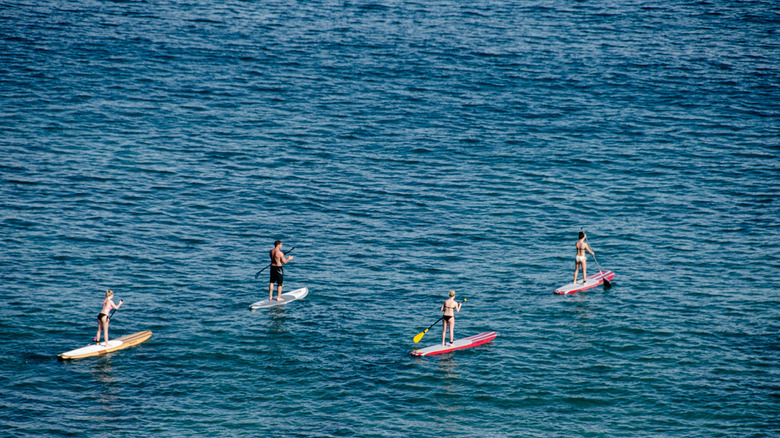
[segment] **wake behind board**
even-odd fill
[[[579,282],[575,283],[570,283],[560,287],[553,292],[557,294],[569,294],[578,292],[593,288],[603,284],[605,279],[611,281],[615,275],[613,271],[604,271],[587,277],[587,280],[583,283]]]
[[[293,301],[304,298],[308,295],[308,288],[304,287],[304,288],[297,289],[290,292],[284,293],[281,296],[283,301],[276,301],[275,297],[271,302],[267,299],[253,303],[248,307],[252,310],[263,308],[267,308],[287,304]]]
[[[134,346],[144,342],[152,336],[152,331],[142,331],[133,334],[124,336],[114,340],[110,340],[106,346],[104,343],[90,345],[63,353],[59,354],[58,359],[67,360],[79,359],[94,356],[102,355]]]
[[[447,344],[443,345],[439,344],[412,351],[410,355],[417,356],[429,356],[442,354],[457,350],[475,347],[491,341],[497,336],[497,332],[487,332],[456,340],[451,344]]]

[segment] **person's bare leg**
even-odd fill
[[[587,275],[586,271],[587,267],[587,262],[585,261],[582,262],[583,278],[583,282],[584,284],[587,280]]]
[[[450,335],[450,344],[454,343],[453,342],[454,334],[454,325],[455,319],[454,317],[449,321]]]
[[[277,290],[277,301],[279,302],[283,301],[282,296],[283,285],[278,285]]]
[[[442,342],[442,346],[444,346],[446,337],[447,327],[448,324],[446,320],[444,318],[443,321]]]
[[[105,315],[103,324],[104,332],[104,337],[105,345],[108,346],[109,336],[108,337],[109,327],[109,323],[108,316],[106,316]]]
[[[579,270],[580,262],[575,262],[575,268],[574,279],[573,283],[575,283],[576,285]]]
[[[101,337],[102,325],[102,319],[99,319],[98,321],[98,325],[96,337],[94,339],[95,343],[99,343],[100,335]]]
[[[273,299],[273,289],[274,283],[270,283],[269,286],[269,304]]]

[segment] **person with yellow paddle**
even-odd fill
[[[463,303],[456,302],[454,298],[456,294],[454,290],[449,290],[449,298],[442,304],[441,309],[444,313],[442,317],[441,317],[425,330],[414,337],[414,343],[418,343],[429,330],[440,321],[443,321],[442,341],[442,345],[445,345],[446,334],[448,326],[450,333],[450,344],[453,344],[454,334],[454,312],[459,312]],[[462,301],[465,302],[466,298]]]
[[[482,333],[456,340],[454,338],[454,316],[455,312],[459,312],[463,303],[467,301],[466,299],[459,303],[455,301],[455,290],[449,290],[449,298],[441,305],[441,310],[444,314],[435,322],[424,331],[414,337],[414,343],[418,343],[429,329],[439,322],[439,320],[443,320],[442,345],[433,345],[419,349],[414,349],[410,354],[417,357],[438,355],[449,353],[457,350],[476,347],[492,341],[497,336],[497,332],[491,331]],[[445,343],[448,327],[450,332],[450,343]]]
[[[454,325],[455,321],[454,316],[455,311],[459,312],[463,303],[456,302],[454,298],[456,294],[454,290],[449,290],[449,297],[442,305],[441,309],[444,313],[442,317],[443,324],[442,341],[442,345],[445,345],[445,339],[448,325],[449,326],[450,338],[449,344],[452,345],[454,338]]]

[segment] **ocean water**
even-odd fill
[[[0,432],[3,436],[560,437],[780,437],[780,217],[780,8],[771,1],[336,1],[40,1],[0,1],[0,355]],[[413,337],[436,320],[449,288],[467,300],[456,319],[456,338],[494,329],[498,338],[484,346],[443,356],[412,358]],[[147,329],[155,333],[147,343],[105,356],[61,363],[56,354],[84,345],[94,336],[101,298],[108,287],[125,303],[111,322],[112,338]],[[612,288],[559,297],[552,290],[572,280],[575,236],[583,227],[602,267],[617,272]],[[248,305],[267,296],[267,271],[255,280],[277,238],[296,256],[286,268],[285,290],[308,286],[309,297],[281,308],[250,312]],[[419,346],[440,343],[441,327],[429,330]]]

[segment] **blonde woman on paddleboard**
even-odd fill
[[[586,241],[586,236],[584,232],[580,230],[579,235],[579,240],[575,243],[576,249],[574,282],[576,285],[577,281],[578,273],[580,266],[582,266],[583,276],[583,283],[587,282],[587,276],[586,272],[587,268],[587,260],[586,251],[595,256],[595,255]]]
[[[450,337],[450,346],[453,342],[454,336],[454,311],[460,311],[462,303],[457,303],[454,298],[455,294],[455,290],[449,290],[449,297],[443,304],[440,310],[444,312],[443,319],[442,345],[445,345],[445,339],[448,326],[449,327]]]
[[[98,323],[98,328],[96,336],[93,340],[97,343],[100,343],[101,329],[104,333],[104,337],[105,345],[108,345],[109,338],[108,334],[109,326],[109,316],[111,309],[119,309],[123,302],[121,299],[119,305],[115,304],[112,299],[114,294],[113,290],[107,290],[102,304],[102,308],[97,317]]]

